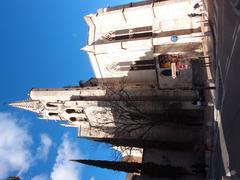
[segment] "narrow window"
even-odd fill
[[[53,104],[48,102],[46,105],[48,107],[52,108],[56,108],[57,106]]]
[[[152,59],[148,60],[140,60],[132,62],[132,61],[121,62],[112,64],[109,67],[108,65],[108,70],[111,71],[117,72],[120,71],[127,71],[144,70],[150,70],[155,69],[155,61]]]
[[[48,116],[58,116],[58,113],[51,112],[47,113],[50,115]]]
[[[134,39],[139,38],[152,37],[153,35],[152,30],[152,26],[147,26],[145,27],[141,27],[130,29],[125,29],[113,31],[108,32],[108,33],[103,36],[102,37],[107,40],[111,41],[113,40],[117,40]]]
[[[77,112],[73,109],[68,109],[65,111],[69,114],[75,113]]]

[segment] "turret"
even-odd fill
[[[37,100],[24,100],[22,101],[18,101],[10,103],[9,105],[15,107],[23,109],[37,113],[40,113],[44,108],[41,102]]]

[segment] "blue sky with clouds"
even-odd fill
[[[109,146],[76,138],[77,132],[75,128],[64,128],[54,121],[48,121],[37,119],[36,115],[30,112],[13,108],[6,105],[8,102],[26,99],[29,90],[34,87],[42,88],[61,87],[68,85],[77,85],[78,81],[82,79],[89,79],[93,74],[86,53],[79,50],[81,47],[85,46],[87,37],[87,27],[82,16],[96,12],[96,8],[111,6],[119,4],[129,3],[129,0],[87,0],[89,1],[78,0],[0,0],[0,7],[0,80],[1,84],[0,97],[0,180],[10,175],[19,175],[22,179],[33,180],[45,180],[49,179],[58,180],[78,180],[90,180],[111,179],[118,180],[124,179],[126,174],[77,164],[67,161],[70,159],[76,158],[105,159],[113,160],[116,156],[115,152],[111,150]]]

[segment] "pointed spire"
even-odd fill
[[[43,108],[40,101],[32,100],[25,100],[23,101],[18,101],[10,103],[8,104],[11,106],[16,107],[18,108],[23,109],[34,112],[39,113]]]
[[[69,161],[77,162],[79,163],[97,167],[120,171],[131,173],[141,173],[142,175],[146,175],[152,177],[158,177],[177,178],[187,175],[193,175],[184,169],[186,168],[167,165],[159,165],[154,163],[148,162],[144,163],[130,162],[118,162],[114,161],[98,160],[89,160],[79,159],[77,160],[71,160]]]
[[[88,45],[86,45],[86,46],[80,49],[80,50],[88,52],[93,52],[94,51],[92,46]]]
[[[79,159],[77,160],[71,160],[69,161],[77,162],[83,164],[84,164],[101,168],[104,168],[114,170],[126,172],[132,173],[135,172],[140,172],[141,168],[142,165],[140,163],[136,163],[120,162],[113,161],[99,160],[89,160]]]

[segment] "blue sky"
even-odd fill
[[[77,85],[78,81],[82,79],[88,79],[93,76],[89,61],[86,53],[79,50],[80,48],[85,46],[87,37],[87,27],[82,16],[96,12],[97,8],[129,3],[131,1],[125,0],[89,0],[87,1],[78,0],[0,0],[0,20],[1,24],[0,33],[0,79],[1,83],[0,98],[0,180],[10,175],[20,175],[21,179],[44,180],[48,179],[59,180],[70,179],[90,180],[111,179],[118,180],[124,179],[126,174],[67,162],[70,159],[75,158],[106,159],[113,160],[116,155],[114,151],[110,150],[109,146],[76,138],[77,132],[75,128],[64,128],[54,121],[48,121],[37,119],[36,115],[30,112],[13,108],[6,105],[8,103],[13,101],[26,99],[29,90],[34,87],[42,88],[61,87],[68,85]]]

